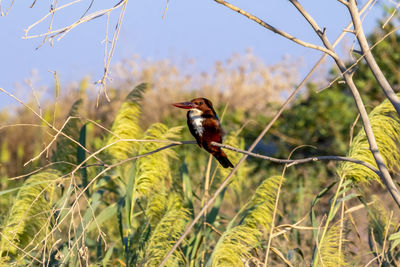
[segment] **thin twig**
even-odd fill
[[[108,17],[107,18],[107,30],[105,42],[105,60],[103,77],[98,81],[96,83],[101,85],[104,92],[106,98],[109,103],[110,99],[107,93],[107,82],[109,73],[109,69],[112,57],[113,57],[116,46],[123,20],[128,0],[124,0],[119,3],[122,5],[120,15],[116,24],[114,32],[110,49],[107,54],[108,30],[109,16],[110,12],[107,12]]]
[[[53,138],[43,150],[38,154],[25,163],[24,162],[24,166],[25,166],[34,161],[38,159],[47,151],[48,151],[53,144],[57,139],[60,134],[61,134],[65,127],[68,123],[70,121],[71,117],[68,117],[67,119],[62,126],[59,131],[55,134]]]
[[[23,126],[36,127],[40,127],[47,128],[47,126],[36,124],[28,124],[20,123],[22,124],[18,124],[2,125],[0,126],[0,130],[7,129],[5,128],[18,127]]]
[[[350,129],[350,134],[349,132],[350,137],[349,146],[353,145],[352,144],[353,138],[354,129],[359,119],[360,115],[361,114],[357,114],[357,116],[352,125]]]
[[[72,138],[63,132],[59,130],[51,124],[41,116],[37,112],[27,105],[21,100],[14,95],[10,93],[4,89],[0,87],[0,91],[6,94],[21,104],[35,115],[50,128],[68,139],[79,146],[89,154],[93,154],[83,146],[77,141]],[[100,162],[102,162],[102,160],[96,157],[94,158]]]
[[[271,247],[270,250],[276,254],[274,255],[276,255],[285,262],[286,265],[290,267],[294,267],[290,261],[284,257],[284,256],[277,248]]]
[[[0,230],[0,235],[3,240],[6,241],[7,241],[8,245],[10,245],[14,247],[18,250],[24,254],[24,256],[27,256],[31,258],[39,264],[42,265],[43,263],[43,262],[34,256],[28,253],[22,248],[21,248],[6,238],[2,232]],[[20,254],[19,254],[20,256],[22,255]],[[7,256],[9,255],[4,255]]]
[[[300,222],[301,223],[309,217],[309,216],[307,213],[304,217],[294,224],[291,225],[287,224],[279,225],[275,227],[276,229],[283,228],[285,228],[284,229],[278,232],[273,234],[272,237],[273,238],[274,238],[283,234],[292,229],[298,229],[309,230],[313,230],[316,228],[312,227],[299,226]]]
[[[387,241],[389,231],[391,223],[393,216],[393,210],[391,210],[390,215],[386,224],[384,237],[383,242],[381,254],[384,259],[386,253],[385,253]]]
[[[398,8],[400,7],[400,3],[398,3],[394,9],[392,13],[387,20],[383,23],[382,28],[386,28],[385,27],[390,21],[394,16],[396,13]]]
[[[38,48],[39,48],[48,41],[52,45],[55,38],[59,42],[65,35],[78,26],[82,24],[107,14],[107,17],[105,47],[104,64],[104,70],[102,78],[96,83],[101,85],[100,91],[103,91],[107,100],[107,101],[111,101],[107,93],[107,84],[111,60],[114,54],[121,27],[128,1],[129,0],[122,0],[110,8],[100,10],[87,14],[93,4],[93,0],[91,2],[84,14],[80,18],[69,25],[58,29],[53,29],[53,22],[55,18],[55,14],[59,11],[66,8],[82,2],[82,0],[76,0],[57,7],[58,0],[54,0],[49,12],[41,18],[32,24],[28,26],[23,37],[25,39],[44,37],[42,42]],[[108,50],[108,30],[110,13],[121,7],[121,10],[115,27],[110,50]],[[32,29],[45,21],[51,15],[48,30],[44,33],[29,35]]]
[[[43,37],[50,34],[50,38],[54,38],[60,36],[57,40],[58,41],[65,36],[66,32],[67,33],[79,25],[104,15],[105,14],[121,7],[127,0],[122,1],[117,5],[112,7],[112,8],[100,10],[92,13],[84,17],[79,19],[73,23],[71,25],[44,33],[33,35],[28,35],[31,30],[46,19],[49,16],[58,11],[62,9],[70,6],[82,1],[83,0],[75,0],[64,5],[56,8],[52,10],[47,14],[37,21],[29,26],[25,31],[24,39],[30,39],[34,38]]]
[[[8,178],[8,180],[14,180],[24,178],[30,176],[43,170],[54,165],[61,164],[68,164],[74,166],[76,166],[77,165],[69,162],[64,161],[60,161],[58,162],[53,162],[39,168],[35,170],[25,174],[13,177]]]
[[[44,37],[42,43],[35,49],[39,49],[42,45],[44,45],[48,39],[49,36],[52,29],[55,15],[55,12],[52,12],[51,15],[50,23],[49,24],[47,33]],[[51,6],[51,10],[55,9],[57,6],[58,2],[57,0],[53,0],[53,4]],[[50,42],[51,46],[53,43],[52,39]]]
[[[28,86],[29,86],[31,90],[38,107],[39,111],[39,115],[42,116],[42,110],[38,95],[37,96],[36,90],[35,90],[31,80],[29,79],[27,79],[26,82]]]
[[[209,227],[220,236],[222,236],[222,233],[215,228],[214,226],[207,222],[205,222],[205,226],[206,225]]]
[[[164,12],[162,16],[162,19],[164,19],[167,11],[168,10],[169,0],[166,1],[166,6]]]
[[[5,11],[7,12],[3,12],[3,11],[1,7],[1,2],[0,5],[0,15],[2,16],[6,16],[9,12],[13,5],[15,1],[16,0],[12,0],[12,1],[9,6],[7,10]]]
[[[40,19],[35,22],[29,26],[28,27],[28,28],[24,30],[25,32],[25,34],[23,38],[27,39],[29,38],[33,38],[45,36],[47,34],[51,34],[54,32],[49,33],[45,33],[40,35],[30,36],[28,36],[28,34],[32,28],[44,21],[48,16],[52,15],[52,13],[56,12],[62,9],[75,4],[82,1],[83,0],[75,0],[64,5],[51,10],[50,11],[49,13],[48,13]]]

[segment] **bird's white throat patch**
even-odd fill
[[[194,127],[196,133],[200,136],[202,136],[204,129],[202,123],[204,119],[201,115],[204,113],[201,110],[197,109],[191,109],[189,112],[189,116],[192,122],[192,124]]]

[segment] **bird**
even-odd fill
[[[187,122],[189,130],[196,140],[198,145],[214,156],[224,168],[234,167],[223,150],[219,147],[211,144],[213,142],[222,143],[224,133],[219,119],[214,109],[211,101],[205,98],[195,98],[188,102],[173,103],[173,106],[184,109],[188,109],[187,116]]]

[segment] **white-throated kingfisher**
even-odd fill
[[[173,105],[179,108],[186,109],[190,109],[187,113],[187,122],[190,132],[195,138],[199,146],[207,151],[215,157],[224,168],[234,167],[232,163],[229,160],[227,156],[220,147],[211,145],[212,142],[222,143],[223,131],[218,117],[213,108],[211,101],[205,98],[196,98],[188,102],[174,103]]]

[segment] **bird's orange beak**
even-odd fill
[[[181,103],[176,103],[172,104],[173,106],[184,109],[191,109],[196,107],[196,105],[195,105],[191,102],[179,102]]]

